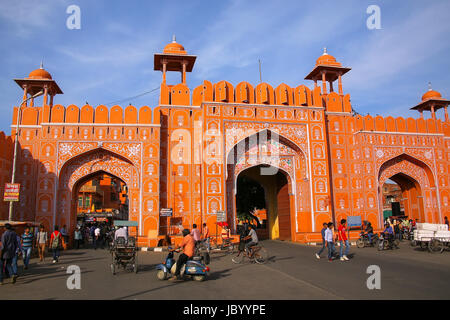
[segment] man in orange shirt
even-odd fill
[[[203,234],[202,236],[206,244],[208,253],[210,252],[210,239],[209,228],[208,228],[206,223],[203,223]]]
[[[175,273],[173,277],[168,280],[173,281],[174,281],[179,279],[181,269],[183,265],[187,262],[189,258],[192,258],[194,254],[195,242],[194,238],[190,235],[190,231],[188,229],[184,229],[182,232],[183,236],[184,236],[183,240],[181,244],[176,246],[173,250],[175,250],[179,248],[183,248],[183,253],[180,255],[176,264],[176,269]]]

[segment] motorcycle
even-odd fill
[[[362,248],[370,246],[374,246],[378,241],[378,235],[376,234],[372,234],[372,240],[370,243],[369,239],[368,234],[364,233],[366,232],[361,232],[360,234],[360,238],[358,239],[356,243],[358,248]]]
[[[206,279],[210,269],[202,262],[203,258],[198,256],[194,256],[190,259],[183,266],[180,271],[180,277],[187,277],[191,278],[196,281],[203,281]],[[158,280],[166,280],[170,276],[174,275],[176,268],[176,263],[174,257],[174,251],[169,246],[169,252],[164,263],[159,264],[156,268],[158,270],[157,275]]]
[[[393,236],[388,238],[384,233],[380,233],[379,239],[378,242],[377,247],[379,251],[389,249],[399,249],[399,241],[398,239],[394,239]]]
[[[411,228],[405,227],[402,230],[402,236],[403,240],[412,240],[413,238],[413,230]]]

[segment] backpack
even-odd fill
[[[55,249],[59,247],[60,245],[60,233],[58,233],[56,237],[55,235],[54,238],[52,242],[52,246],[51,244],[52,249]],[[52,233],[55,234],[55,233],[56,232]]]

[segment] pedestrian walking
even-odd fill
[[[340,260],[343,261],[347,261],[349,260],[347,256],[349,252],[349,242],[347,238],[346,229],[346,219],[342,219],[338,228],[338,238],[340,242]],[[345,246],[345,253],[344,250],[344,244]]]
[[[21,238],[16,232],[16,237],[18,245],[18,248],[17,248],[14,256],[12,262],[13,274],[19,275],[18,274],[18,259],[22,252],[22,247]]]
[[[334,238],[333,223],[331,222],[329,222],[325,231],[325,237],[326,245],[328,249],[328,259],[330,263],[335,253]]]
[[[80,244],[82,240],[82,233],[80,227],[79,227],[75,230],[74,235],[75,245],[76,249],[79,249]]]
[[[210,252],[210,237],[209,228],[208,228],[206,223],[203,223],[203,229],[202,236],[204,240],[207,247],[207,251]]]
[[[51,234],[50,245],[51,248],[53,253],[53,263],[54,263],[58,262],[60,255],[60,248],[63,240],[62,237],[61,233],[59,231],[59,227],[57,226],[54,227],[54,232]]]
[[[100,231],[101,231],[99,227],[97,226],[94,231],[94,247],[95,251],[97,248],[97,244],[100,239]]]
[[[24,270],[28,269],[28,267],[31,255],[33,244],[34,237],[32,233],[30,232],[30,228],[26,227],[24,231],[24,234],[22,234],[21,238],[23,262],[24,262]]]
[[[60,231],[63,241],[64,241],[62,244],[64,249],[67,249],[67,246],[69,242],[69,234],[68,236],[66,225],[63,225],[63,229],[62,227]]]
[[[45,260],[45,249],[48,239],[48,235],[43,225],[40,226],[40,230],[38,233],[37,238],[36,245],[38,249],[39,256],[40,262],[46,261]]]
[[[321,231],[322,241],[322,248],[315,254],[317,259],[321,259],[320,258],[321,253],[325,250],[326,247],[325,232],[326,231],[328,227],[327,223],[323,223],[323,227]]]
[[[13,260],[16,255],[17,251],[19,247],[19,244],[17,240],[17,235],[10,224],[6,222],[5,227],[6,231],[2,234],[1,241],[2,244],[1,249],[1,256],[0,254],[2,268],[0,268],[0,285],[4,284],[3,283],[3,272],[5,268],[11,277],[12,275],[12,283],[15,283],[18,276],[17,274],[17,270],[13,270]]]
[[[400,241],[402,240],[400,229],[400,224],[398,220],[394,220],[394,228],[395,238],[399,240]]]

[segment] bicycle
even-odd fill
[[[244,248],[244,250],[239,252],[237,256],[232,258],[232,262],[238,264],[242,263],[246,257],[249,261],[253,261],[259,264],[264,264],[267,260],[267,252],[265,248],[263,248],[259,243],[258,245],[252,246],[250,247],[251,251],[250,253],[247,247]]]

